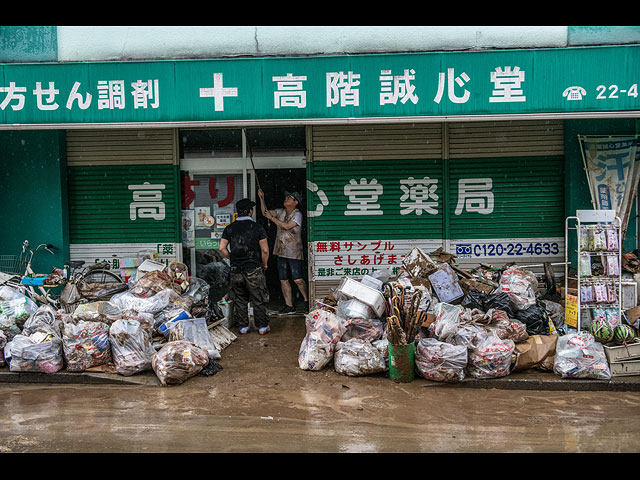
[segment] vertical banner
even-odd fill
[[[623,237],[628,223],[629,215],[637,190],[640,171],[640,167],[637,161],[637,137],[599,137],[579,136],[585,168],[594,208],[601,210],[615,210],[621,220]]]

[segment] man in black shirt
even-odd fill
[[[241,335],[249,332],[248,302],[252,303],[254,314],[254,322],[261,336],[269,331],[267,311],[267,305],[269,301],[269,294],[264,273],[269,257],[269,251],[266,232],[262,226],[256,223],[252,217],[255,202],[248,199],[243,199],[236,202],[237,219],[224,229],[220,243],[219,249],[222,255],[230,260],[230,297],[234,305],[235,318]]]

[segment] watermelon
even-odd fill
[[[617,344],[622,344],[630,342],[635,338],[635,333],[632,327],[628,325],[624,324],[620,324],[615,327],[614,332],[614,339]]]
[[[594,320],[589,327],[589,331],[593,336],[599,343],[605,344],[613,340],[614,336],[614,328],[611,324],[606,318],[601,317]]]

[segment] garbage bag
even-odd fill
[[[128,291],[117,294],[110,299],[110,303],[122,310],[134,310],[140,312],[151,313],[155,315],[167,307],[170,303],[179,299],[179,295],[171,288],[162,290],[155,294],[145,298],[139,297]]]
[[[204,318],[196,318],[192,319],[186,319],[178,321],[170,330],[169,341],[185,340],[207,351],[210,358],[215,359],[222,358],[218,349],[217,349],[212,340]]]
[[[385,358],[381,351],[368,341],[356,339],[351,339],[344,342],[337,342],[334,357],[334,367],[336,372],[349,376],[363,376],[383,372],[386,370]]]
[[[468,361],[468,350],[466,346],[462,345],[455,345],[448,343],[439,341],[434,338],[425,338],[418,341],[415,353],[415,365],[420,375],[425,378],[431,380],[449,383],[455,383],[463,380],[465,376],[465,371]]]
[[[214,375],[223,369],[222,365],[221,365],[215,360],[210,358],[208,365],[203,368],[198,374],[200,376],[209,376]]]
[[[29,336],[21,334],[16,335],[11,342],[10,350],[11,354],[10,371],[15,372],[31,372],[54,373],[62,369],[64,364],[61,339],[52,330],[48,333],[42,332],[37,332]]]
[[[509,317],[513,317],[514,313],[508,293],[504,292],[496,292],[489,294],[475,290],[470,290],[461,302],[461,306],[472,309],[476,308],[482,311],[487,312],[492,309],[505,311]]]
[[[78,305],[71,315],[73,321],[95,321],[102,322],[110,324],[121,317],[121,309],[114,304],[108,301],[95,301]]]
[[[168,273],[160,270],[154,270],[146,273],[131,284],[129,288],[129,292],[139,297],[143,297],[144,298],[153,296],[165,289],[169,289],[174,290],[176,294],[181,294],[182,290],[174,284]]]
[[[562,378],[586,378],[608,380],[612,377],[608,361],[602,344],[596,341],[593,335],[585,331],[562,335],[557,339],[556,350],[553,369],[554,373]]]
[[[67,370],[71,372],[81,372],[91,367],[102,365],[109,363],[112,359],[109,337],[109,325],[102,322],[81,320],[76,323],[72,322],[65,322],[63,332],[62,340],[64,357],[67,364]]]
[[[464,310],[461,306],[441,302],[436,305],[434,309],[435,320],[432,325],[435,338],[441,341],[447,341],[455,335],[460,321],[460,316]]]
[[[11,298],[6,300],[0,301],[0,328],[5,334],[10,341],[16,334],[20,333],[25,323],[36,311],[38,307],[33,301],[24,295],[16,294]]]
[[[470,349],[477,348],[487,337],[489,335],[487,329],[482,325],[471,323],[461,323],[457,328],[455,333],[452,337],[448,339],[448,342],[454,345],[461,346]]]
[[[359,319],[350,319],[345,322],[345,332],[341,338],[341,341],[345,342],[351,339],[357,339],[372,342],[381,339],[384,333],[384,324],[379,319]]]
[[[335,314],[329,311],[321,309],[315,309],[305,316],[306,334],[300,346],[298,357],[299,368],[305,370],[320,370],[326,366],[333,358],[335,346],[340,340],[344,334],[346,329],[344,320],[339,317]]]
[[[526,308],[536,303],[537,278],[534,273],[523,269],[515,265],[507,268],[502,274],[500,279],[498,291],[507,293],[514,309],[518,310]]]
[[[49,328],[53,329],[54,333],[61,339],[63,323],[61,319],[50,305],[45,304],[39,307],[36,311],[24,324],[22,331],[23,334],[28,336],[41,330],[48,331]]]
[[[150,324],[133,319],[120,319],[113,322],[109,329],[109,340],[111,347],[113,360],[117,373],[124,376],[129,376],[142,371],[149,370],[152,368],[152,359],[156,352],[152,344],[152,333]]]
[[[543,303],[539,301],[527,308],[516,311],[514,318],[520,321],[526,325],[526,330],[529,335],[534,335],[538,334],[543,335],[548,335],[550,332],[549,325],[550,327],[550,320]]]
[[[163,386],[175,385],[180,384],[199,373],[208,365],[210,360],[206,351],[184,340],[167,342],[153,357],[152,364],[153,370]]]
[[[516,319],[509,318],[506,313],[500,310],[494,310],[491,315],[491,321],[487,328],[500,339],[509,339],[516,343],[526,341],[529,337],[526,324]]]
[[[477,348],[469,350],[469,360],[467,368],[467,373],[474,378],[486,379],[502,377],[508,375],[510,371],[512,356],[515,346],[514,342],[508,339],[502,340],[494,335],[488,335],[486,339],[479,344]]]

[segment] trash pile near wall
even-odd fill
[[[611,379],[611,374],[604,347],[605,342],[596,330],[578,332],[564,323],[565,306],[556,301],[559,297],[541,288],[534,273],[514,264],[498,268],[485,265],[469,270],[458,269],[452,255],[441,250],[428,254],[416,247],[405,257],[401,270],[395,278],[365,276],[360,282],[345,276],[331,295],[316,302],[316,308],[306,316],[306,334],[299,348],[298,363],[300,369],[316,371],[329,367],[342,374],[352,376],[382,374],[397,382],[411,382],[416,375],[432,381],[454,383],[468,378],[491,379],[530,369],[552,372],[562,378]],[[631,327],[625,341],[632,341],[637,332]]]
[[[235,335],[222,325],[224,318],[217,304],[209,303],[209,285],[197,277],[187,277],[185,269],[161,269],[144,273],[129,283],[126,290],[115,294],[108,299],[78,304],[72,312],[45,305],[39,306],[17,289],[7,286],[0,287],[0,353],[0,362],[14,372],[30,372],[53,373],[63,370],[70,372],[105,372],[128,376],[147,371],[154,371],[163,386],[180,384],[196,375],[211,375],[222,369],[218,361],[222,351],[236,339]]]

